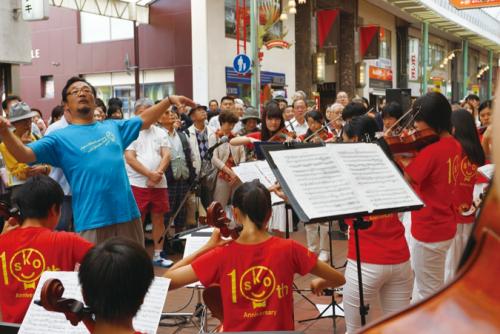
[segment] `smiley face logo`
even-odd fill
[[[14,254],[10,262],[10,270],[13,276],[19,281],[24,283],[24,288],[26,289],[31,288],[35,289],[35,283],[41,275],[45,270],[45,261],[43,255],[38,251],[34,249],[29,248],[21,250]]]
[[[470,181],[470,179],[476,175],[477,175],[477,165],[471,162],[470,161],[466,155],[462,160],[460,164],[460,168],[466,182]]]
[[[262,307],[266,307],[266,301],[273,293],[276,287],[276,280],[272,271],[265,267],[261,266],[255,266],[246,271],[241,278],[240,283],[240,290],[242,295],[253,302],[253,308]]]
[[[115,137],[113,133],[108,131],[106,134],[106,138],[109,139],[109,140],[114,142],[115,141]]]

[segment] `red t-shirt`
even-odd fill
[[[405,229],[397,214],[387,214],[385,215],[380,215],[364,217],[364,219],[372,221],[372,226],[365,230],[359,230],[359,242],[361,262],[366,263],[382,265],[388,265],[404,263],[410,259],[409,247],[404,235]],[[353,219],[346,219],[346,223],[350,226],[349,233],[348,253],[347,256],[349,259],[356,260],[356,251],[355,238],[353,226]]]
[[[251,133],[246,135],[246,137],[250,137],[256,139],[261,140],[261,135],[260,131],[258,132]],[[249,149],[253,149],[254,148],[254,144],[252,143],[248,143],[246,147]]]
[[[0,237],[0,260],[2,273],[0,277],[0,304],[3,322],[21,323],[23,320],[35,291],[40,277],[44,271],[74,271],[76,263],[80,262],[93,244],[73,233],[59,232],[53,232],[43,227],[28,227],[15,230]]]
[[[411,232],[413,237],[418,240],[424,242],[439,242],[451,239],[455,236],[457,226],[456,221],[457,209],[454,203],[454,192],[459,170],[459,161],[461,153],[461,148],[457,141],[452,137],[442,137],[439,141],[428,146],[422,149],[412,162],[405,168],[405,172],[414,180],[416,184],[414,188],[417,193],[425,204],[425,207],[418,211],[412,211],[411,216],[412,221]]]
[[[302,134],[304,135],[301,135],[297,138],[301,141],[303,141],[305,139],[305,135],[307,134]],[[327,137],[327,139],[329,139],[333,138],[333,134],[330,132],[328,132]]]
[[[456,189],[454,193],[454,202],[457,209],[460,205],[465,204],[469,207],[472,204],[474,187],[478,178],[480,174],[478,171],[479,166],[474,163],[470,161],[466,155],[462,155],[460,158]],[[473,223],[475,220],[475,216],[467,217],[457,214],[457,223]]]
[[[196,259],[191,265],[202,284],[207,287],[213,284],[220,284],[224,311],[224,331],[289,331],[294,330],[293,313],[293,281],[295,272],[305,276],[317,263],[317,256],[302,245],[292,240],[273,237],[262,243],[251,245],[245,245],[234,242],[226,246],[217,248]]]

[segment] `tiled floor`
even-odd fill
[[[319,315],[319,311],[305,299],[297,293],[294,293],[295,325],[296,330],[303,331],[308,334],[333,333],[333,322],[331,318],[328,318],[300,323],[298,321],[304,319],[314,318]],[[192,299],[188,306],[182,312],[188,313],[193,312],[198,299],[196,293],[186,288],[182,288],[168,293],[164,308],[164,312],[172,312],[183,307]],[[332,243],[333,263],[335,267],[340,267],[346,262],[347,246],[347,241],[334,240]],[[298,288],[308,288],[313,276],[309,274],[305,276],[296,275],[294,282]],[[291,238],[307,246],[306,239],[306,234],[303,225],[300,223],[298,232],[291,233]],[[304,295],[314,303],[327,304],[331,303],[331,297],[311,297],[307,291]],[[337,333],[346,333],[346,326],[343,318],[336,318]],[[159,326],[157,333],[161,334],[174,333],[179,327],[169,327]],[[189,324],[179,332],[182,333],[196,333],[199,331],[193,324]],[[380,317],[380,309],[378,305],[369,305],[374,313],[374,318]],[[210,318],[208,322],[208,330],[213,329],[219,322],[214,318]],[[160,267],[155,267],[155,275],[160,276],[167,270]],[[182,255],[176,254],[170,258],[175,261],[180,259]],[[335,298],[338,303],[342,303],[342,298],[336,294]],[[153,246],[148,244],[147,248],[150,253],[153,254]],[[160,322],[166,324],[175,322],[171,319]],[[338,230],[337,225],[332,228]],[[345,268],[340,269],[343,273]]]

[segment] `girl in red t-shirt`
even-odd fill
[[[285,127],[285,123],[282,112],[276,103],[269,103],[263,111],[262,117],[261,132],[250,133],[247,136],[232,138],[230,142],[232,146],[245,145],[250,149],[254,148],[253,142],[267,141],[274,136],[277,132]],[[286,225],[287,222],[286,217],[285,204],[274,206],[272,216],[268,224],[268,229],[272,231],[278,237],[283,238],[285,237]],[[289,227],[289,231],[292,231],[292,219],[288,221]],[[288,136],[287,141],[292,141],[292,138]],[[292,217],[291,212],[288,217]]]
[[[175,264],[164,276],[171,279],[169,289],[176,289],[199,280],[206,287],[215,284],[220,284],[224,316],[224,331],[294,331],[293,312],[293,281],[295,272],[304,275],[310,273],[320,277],[312,280],[311,287],[316,295],[322,295],[325,288],[339,286],[345,283],[344,275],[318,260],[316,255],[300,244],[290,239],[282,239],[270,236],[267,232],[266,226],[272,213],[270,192],[256,180],[244,184],[237,188],[233,197],[234,220],[243,224],[243,230],[236,241],[221,239],[219,230],[215,229],[209,242],[195,253]]]
[[[305,134],[299,136],[298,139],[303,142],[305,138],[308,138],[326,124],[323,116],[320,112],[316,110],[311,110],[313,111],[308,112],[306,117],[307,123],[309,128]],[[316,135],[314,137],[310,138],[308,142],[316,142],[314,143],[320,142],[320,137],[322,142],[333,142],[334,140],[333,134],[326,128],[321,131]],[[325,133],[326,133],[326,139],[323,138]]]
[[[373,222],[369,229],[359,231],[359,242],[363,280],[363,292],[366,304],[375,305],[379,300],[383,316],[409,305],[413,286],[414,278],[411,266],[409,248],[404,234],[405,229],[396,213],[366,217],[364,218]],[[354,230],[350,227],[349,232],[348,255],[347,253],[348,263],[345,274],[347,283],[344,287],[344,307],[347,332],[351,333],[362,326],[359,315],[359,294],[356,249],[354,234]],[[369,116],[358,116],[345,124],[343,134],[343,142],[365,142],[367,134],[374,142],[375,133],[379,131],[378,121]],[[384,139],[379,139],[382,149],[391,157],[392,155]],[[373,310],[371,307],[366,318],[367,323],[371,322],[373,315]],[[345,222],[352,227],[353,219],[349,219]]]
[[[454,202],[456,208],[464,204],[470,206],[473,200],[473,195],[474,187],[479,175],[478,168],[484,165],[486,160],[475,125],[475,121],[469,111],[461,109],[452,112],[451,118],[453,126],[453,137],[460,143],[462,150],[459,160],[459,166],[454,195]],[[459,262],[472,229],[475,217],[464,217],[457,212],[457,231],[451,246],[446,255],[445,274],[445,282],[449,281],[454,275]]]
[[[454,193],[458,171],[459,160],[461,152],[460,145],[450,134],[452,126],[451,119],[451,106],[447,100],[442,94],[435,92],[430,92],[415,101],[413,107],[421,107],[420,111],[415,118],[415,126],[417,131],[432,129],[439,135],[439,140],[421,149],[419,153],[405,168],[405,176],[408,182],[414,185],[415,190],[425,204],[424,208],[411,212],[411,236],[410,243],[412,267],[415,273],[415,284],[413,292],[412,302],[416,302],[432,293],[444,283],[444,273],[446,254],[456,233],[456,219],[457,209],[454,203]]]

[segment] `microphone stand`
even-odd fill
[[[200,179],[204,172],[208,164],[212,158],[213,152],[207,152],[207,159],[203,164],[196,178],[190,186],[188,193],[187,193],[174,214],[171,217],[166,227],[164,232],[158,241],[158,245],[162,242],[165,236],[168,232],[168,229],[171,225],[189,197],[194,193],[196,193],[201,190],[201,186]],[[198,200],[196,204],[195,217],[198,228],[199,226],[199,220],[198,222],[199,214],[199,205]]]

